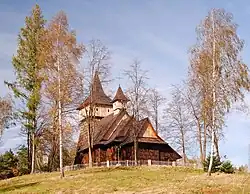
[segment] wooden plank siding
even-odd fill
[[[167,148],[159,145],[156,145],[144,143],[139,143],[138,146],[138,160],[145,160],[166,161],[175,161],[175,159],[174,152],[171,152],[171,149],[165,149]],[[97,163],[109,161],[118,161],[118,151],[117,146],[110,146],[112,147],[102,148],[95,148],[92,153],[92,158],[94,163]],[[122,149],[119,152],[119,160],[134,160],[134,148],[132,144],[120,148]],[[88,162],[88,152],[84,152],[86,153],[77,154],[82,158],[79,158],[76,163],[80,162],[82,164],[87,164]]]

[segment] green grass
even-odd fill
[[[148,167],[128,168],[120,167],[118,168],[103,168],[85,169],[76,171],[66,172],[65,177],[62,181],[59,177],[59,173],[48,173],[22,176],[0,181],[0,193],[79,193],[83,194],[91,193],[95,194],[110,193],[149,193],[217,193],[250,193],[250,174],[234,174],[230,175],[224,174],[214,174],[210,177],[203,173],[202,171],[178,167]]]

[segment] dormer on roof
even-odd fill
[[[117,114],[121,111],[119,110],[123,110],[126,109],[127,103],[129,100],[124,94],[120,86],[120,84],[118,88],[118,89],[114,98],[112,101],[113,105],[113,110],[115,116]]]

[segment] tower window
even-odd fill
[[[109,108],[108,111],[109,113]]]
[[[96,108],[96,111],[98,111],[98,108]]]

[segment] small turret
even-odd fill
[[[129,100],[124,94],[120,86],[120,84],[118,88],[118,89],[114,98],[112,101],[113,105],[113,109],[114,115],[118,114],[120,111],[121,110],[126,109],[127,103]]]

